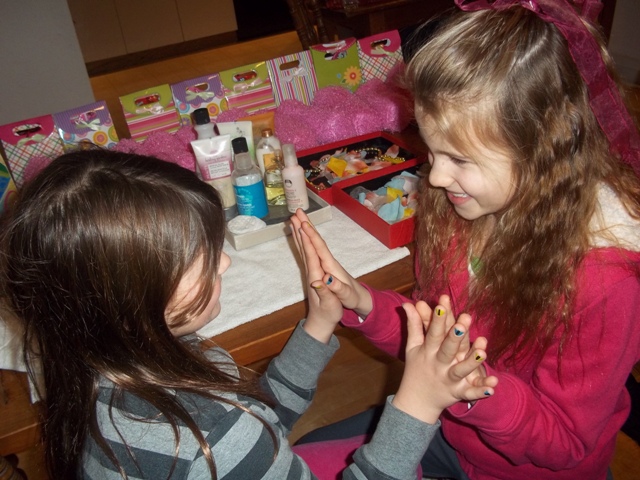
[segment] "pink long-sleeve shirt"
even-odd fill
[[[474,480],[492,479],[551,480],[604,479],[615,450],[616,435],[629,414],[630,398],[624,384],[635,363],[640,359],[640,280],[637,275],[640,264],[640,253],[611,247],[593,249],[587,255],[579,269],[577,279],[577,301],[572,320],[573,334],[563,348],[561,367],[558,371],[557,342],[540,358],[523,360],[510,370],[488,359],[485,365],[488,374],[498,376],[499,383],[493,396],[477,402],[470,408],[462,402],[446,410],[442,416],[443,434],[457,452],[462,468]],[[371,342],[392,355],[401,356],[404,349],[402,304],[409,300],[393,291],[376,291],[369,289],[373,299],[373,310],[363,322],[351,310],[345,313],[342,324],[361,331]],[[440,294],[447,294],[451,297],[454,314],[459,316],[469,281],[469,272],[462,266],[443,290],[427,289],[418,295],[434,307]],[[491,339],[481,312],[469,312],[476,320],[470,329],[470,339],[485,335],[491,346]]]

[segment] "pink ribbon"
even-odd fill
[[[583,23],[578,13],[594,24],[602,8],[600,0],[575,0],[573,5],[566,0],[455,0],[456,5],[463,11],[494,10],[502,10],[518,5],[533,12],[544,21],[554,24],[568,42],[571,55],[583,79],[588,87],[591,108],[613,151],[619,154],[623,160],[632,167],[638,177],[640,177],[640,135],[619,93],[617,85],[608,73],[597,42]]]

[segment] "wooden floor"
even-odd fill
[[[377,350],[356,333],[342,328],[337,332],[342,346],[321,377],[317,395],[313,405],[298,423],[291,434],[292,442],[311,429],[342,419],[384,401],[385,396],[395,391],[402,373],[402,364]],[[300,51],[301,47],[294,31],[258,40],[247,42],[129,69],[92,78],[92,84],[96,100],[106,100],[121,138],[129,137],[118,101],[119,96],[164,83],[170,83],[188,79],[229,68]],[[616,456],[612,469],[616,480],[640,480],[640,446],[624,434],[619,434]],[[42,469],[42,454],[37,448],[20,455],[20,465],[26,472],[30,480],[48,480]],[[640,116],[640,87],[633,91],[635,108]],[[262,363],[253,366],[257,371],[264,367]]]

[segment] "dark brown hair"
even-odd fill
[[[205,308],[211,295],[224,240],[224,217],[220,198],[215,190],[192,172],[171,163],[144,156],[94,149],[65,154],[53,161],[21,191],[3,235],[5,291],[17,316],[25,323],[25,345],[31,345],[44,370],[46,412],[43,431],[47,462],[53,478],[76,478],[86,436],[90,434],[125,476],[115,455],[108,446],[97,425],[96,404],[99,377],[104,376],[117,386],[110,405],[115,406],[124,391],[136,395],[156,408],[173,424],[177,449],[180,443],[178,423],[183,421],[197,439],[208,460],[213,478],[216,467],[209,447],[192,418],[170,392],[177,389],[230,403],[218,393],[231,392],[262,398],[254,382],[229,375],[224,368],[208,361],[198,350],[174,337],[165,320],[165,311],[184,273],[201,257],[203,282],[193,304],[178,313],[173,322],[180,325]]]
[[[516,352],[544,351],[557,333],[568,336],[576,270],[592,241],[590,221],[598,209],[597,192],[604,183],[613,189],[633,218],[640,218],[640,186],[634,172],[609,151],[609,145],[590,108],[587,88],[572,59],[565,40],[555,26],[545,22],[529,10],[516,6],[502,11],[458,12],[443,20],[433,36],[415,55],[407,69],[407,80],[415,98],[415,108],[418,121],[428,118],[451,143],[473,157],[469,137],[478,137],[486,146],[506,152],[512,158],[515,193],[503,212],[498,213],[499,220],[486,242],[482,237],[485,218],[467,222],[457,215],[441,189],[431,188],[425,178],[420,200],[421,210],[418,220],[418,254],[422,264],[420,282],[424,286],[441,284],[440,275],[450,276],[454,265],[466,265],[469,251],[481,245],[482,272],[472,281],[467,307],[478,313],[478,321],[491,321],[490,355],[508,362],[516,359]],[[602,52],[609,67],[611,62],[603,46]]]

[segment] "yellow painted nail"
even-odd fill
[[[436,310],[436,315],[440,317],[444,315],[444,309],[437,307]]]
[[[476,355],[475,360],[480,363],[481,362],[483,361],[483,357],[479,355]]]
[[[311,285],[311,287],[317,290],[321,289],[322,288],[322,284],[318,284],[320,285]]]

